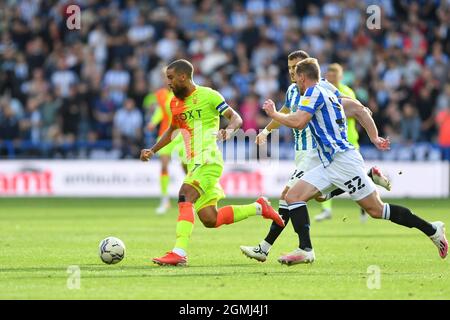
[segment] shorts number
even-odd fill
[[[300,171],[296,169],[290,179],[291,180],[293,180],[295,178],[299,179],[304,175],[304,171]]]
[[[348,192],[350,195],[357,191],[355,190],[360,190],[365,187],[365,184],[362,184],[362,181],[360,176],[356,176],[350,180],[344,183],[344,184],[348,189],[349,190]],[[356,181],[357,181],[357,185],[356,187],[352,184]]]

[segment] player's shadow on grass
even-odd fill
[[[377,239],[381,238],[385,239],[386,238],[391,238],[395,239],[400,238],[417,238],[417,234],[411,233],[412,234],[392,233],[369,233],[369,232],[365,234],[364,233],[352,234],[325,234],[323,233],[314,235],[314,238],[377,238]]]
[[[156,264],[144,263],[138,266],[134,265],[108,265],[100,263],[95,263],[91,264],[84,264],[76,265],[80,268],[81,272],[86,271],[86,272],[95,271],[115,271],[115,272],[123,270],[126,271],[131,271],[135,270],[137,271],[160,270],[181,270],[204,269],[211,269],[213,266],[205,265],[190,265],[186,267],[157,266]],[[61,272],[66,273],[67,267],[62,266],[60,267],[28,267],[6,268],[0,268],[0,273],[25,272]],[[215,265],[214,268],[226,268],[249,267],[253,268],[255,264],[250,263],[248,264],[229,264]]]
[[[265,276],[284,275],[288,274],[287,269],[281,266],[274,266],[280,270],[255,270],[254,264],[238,264],[216,265],[212,271],[211,266],[197,265],[186,267],[165,267],[148,265],[138,266],[109,266],[98,264],[79,265],[81,272],[81,277],[86,279],[105,278],[109,278],[113,276],[116,278],[143,278],[152,277],[156,278],[161,277],[211,277],[234,276],[237,274],[235,268],[239,268],[239,275]],[[67,278],[68,276],[65,268],[57,267],[24,267],[20,268],[4,268],[0,269],[0,273],[8,279],[40,279]],[[26,273],[26,275],[15,275],[11,277],[6,276],[9,273]],[[121,271],[138,272],[131,274],[120,274]],[[201,272],[202,269],[211,270],[210,272]],[[222,271],[217,271],[217,268],[227,268]],[[249,267],[249,270],[241,269],[244,267]]]

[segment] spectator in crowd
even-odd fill
[[[18,144],[20,136],[19,121],[18,117],[15,115],[13,110],[10,105],[2,101],[0,108],[0,154],[7,154],[7,148],[14,148],[14,146]],[[3,142],[10,144],[8,145],[3,145]]]
[[[42,141],[46,143],[55,144],[59,142],[58,140],[61,134],[60,128],[58,124],[58,117],[62,103],[62,99],[58,98],[50,91],[45,93],[39,108],[41,112],[41,121]]]
[[[94,129],[97,139],[102,140],[112,140],[113,122],[116,109],[115,104],[110,97],[108,90],[103,90],[100,95],[96,100],[94,104],[94,108],[93,115],[95,123],[95,128]]]
[[[80,98],[78,95],[78,85],[73,85],[69,88],[69,92],[66,97],[62,99],[62,104],[59,110],[59,121],[61,129],[61,142],[65,144],[73,144],[77,139],[79,131],[79,126],[81,118],[81,103]]]
[[[435,109],[437,98],[438,92],[430,83],[420,89],[418,97],[416,99],[416,104],[418,109],[421,122],[421,141],[431,141],[432,137],[435,133],[435,120],[434,122],[435,114]]]
[[[441,92],[437,99],[437,107],[438,111],[441,111],[447,108],[450,104],[450,82],[448,82],[445,86],[444,91]]]
[[[128,92],[128,96],[133,99],[137,108],[143,113],[144,113],[144,99],[145,97],[148,93],[149,86],[148,86],[145,78],[145,74],[142,70],[138,69],[137,68],[134,72],[132,84]]]
[[[114,117],[114,136],[115,144],[121,149],[122,153],[121,157],[123,158],[136,157],[140,149],[142,141],[143,117],[140,111],[136,108],[135,103],[132,98],[127,98],[124,103],[124,106],[117,111]]]
[[[389,136],[393,144],[402,142],[400,128],[401,126],[402,116],[398,106],[394,101],[388,104],[383,115],[378,122],[382,126],[382,130],[386,136]]]
[[[253,108],[267,98],[274,98],[278,107],[283,104],[284,92],[289,84],[285,63],[287,52],[302,49],[317,57],[324,68],[334,61],[345,66],[344,82],[354,87],[358,99],[371,107],[380,130],[398,142],[422,141],[432,143],[439,141],[439,133],[435,121],[436,115],[447,108],[450,95],[449,81],[450,47],[450,4],[446,1],[401,1],[385,0],[376,2],[382,9],[382,28],[369,30],[365,23],[368,1],[302,1],[284,0],[276,1],[254,0],[231,1],[205,0],[168,0],[82,1],[82,30],[68,30],[63,12],[67,5],[66,0],[50,1],[15,0],[5,2],[2,8],[2,21],[0,31],[0,100],[8,100],[7,107],[2,107],[2,127],[15,142],[31,139],[30,132],[15,132],[17,125],[29,122],[29,101],[39,101],[32,114],[40,114],[40,141],[57,145],[72,144],[75,153],[78,142],[94,142],[94,135],[113,143],[109,129],[111,116],[124,115],[127,96],[134,101],[134,109],[142,115],[143,100],[147,93],[160,86],[159,70],[173,59],[185,58],[194,62],[196,73],[193,78],[199,85],[208,85],[224,92],[237,109],[245,114],[244,121],[250,127],[256,127]],[[288,147],[292,137],[289,130],[281,129],[280,142]],[[411,129],[417,127],[417,116],[420,120],[420,138]],[[258,113],[258,122],[266,117]],[[363,132],[360,140],[368,141]]]
[[[244,101],[240,108],[241,114],[243,118],[243,123],[242,128],[244,131],[251,130],[251,129],[256,131],[260,128],[258,119],[261,117],[261,107],[258,103],[258,94],[253,93],[245,97]]]
[[[164,37],[157,42],[156,48],[156,52],[159,58],[167,62],[168,62],[174,59],[176,55],[176,52],[180,49],[181,45],[180,41],[175,30],[171,29],[167,29],[164,33]]]
[[[109,91],[111,99],[118,105],[120,105],[124,102],[130,81],[130,75],[128,71],[124,69],[121,61],[115,60],[112,69],[108,70],[105,74],[103,82],[104,87]]]
[[[406,144],[410,144],[414,143],[418,141],[420,136],[421,121],[417,114],[417,110],[413,107],[411,103],[408,102],[403,105],[403,113],[401,123],[401,128],[402,142]]]
[[[44,70],[41,68],[35,68],[33,71],[32,78],[28,81],[24,81],[21,87],[21,90],[25,96],[35,96],[44,95],[50,91],[50,85],[46,79],[45,80]]]
[[[104,28],[101,23],[97,23],[93,28],[93,30],[89,32],[88,37],[88,47],[94,55],[95,61],[97,65],[104,67],[106,63],[108,55],[108,37]]]
[[[21,138],[25,140],[30,141],[34,146],[41,142],[41,132],[42,118],[41,113],[39,109],[40,102],[38,98],[34,98],[30,97],[27,102],[27,106],[26,111],[24,117],[20,121],[19,126],[20,124]]]
[[[78,83],[78,79],[77,74],[68,68],[65,59],[62,57],[57,60],[57,70],[54,71],[51,76],[51,83],[58,95],[64,98],[69,97],[70,87]]]
[[[432,47],[432,51],[430,55],[425,59],[425,64],[431,71],[435,79],[441,82],[446,82],[448,74],[448,70],[450,66],[449,57],[443,51],[441,42],[434,42]]]
[[[250,92],[251,86],[254,82],[254,77],[253,73],[251,73],[249,66],[246,62],[239,64],[239,69],[232,75],[232,79],[231,80],[233,85],[237,88],[239,88],[240,93],[244,96],[247,96]]]
[[[132,27],[129,29],[127,34],[128,38],[132,45],[136,45],[144,42],[152,38],[154,34],[154,29],[151,25],[147,24],[146,23],[145,18],[141,15],[139,15],[132,23]]]

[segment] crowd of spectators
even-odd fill
[[[154,109],[144,105],[145,97],[163,85],[160,68],[176,58],[186,58],[195,65],[195,83],[216,88],[243,116],[245,129],[260,129],[270,121],[261,110],[262,100],[271,97],[280,107],[284,101],[284,93],[290,83],[287,70],[287,54],[300,48],[318,59],[325,75],[329,63],[338,62],[345,68],[343,82],[353,88],[359,100],[372,109],[374,118],[383,136],[389,136],[394,144],[407,146],[422,142],[438,144],[450,148],[450,0],[444,0],[365,0],[298,1],[290,0],[221,0],[111,0],[50,1],[46,0],[6,0],[0,12],[0,157],[65,157],[90,156],[79,150],[90,152],[96,148],[115,151],[118,157],[137,157],[136,150],[154,140],[156,132],[148,132],[145,125]],[[66,8],[71,4],[77,4],[81,10],[81,29],[68,29]],[[377,5],[380,9],[379,28],[370,28],[367,20],[372,13],[366,11],[369,5]],[[287,145],[293,140],[289,129],[281,129],[281,141]],[[366,135],[362,134],[362,143],[368,143]]]

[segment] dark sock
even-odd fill
[[[299,237],[299,248],[308,251],[310,251],[306,249],[312,249],[312,246],[310,236],[310,221],[306,203],[296,203],[289,205],[289,211],[291,220],[295,231]]]
[[[272,222],[269,233],[267,235],[265,239],[265,241],[272,245],[282,232],[284,228],[279,226],[274,222]],[[284,221],[286,227],[289,221],[289,210],[285,208],[279,208],[279,210],[278,211]]]
[[[337,189],[333,190],[330,194],[331,194],[331,198],[342,194],[346,192],[345,191],[341,189]]]
[[[434,227],[428,222],[415,215],[407,208],[401,206],[390,204],[385,204],[383,210],[383,219],[389,220],[397,224],[405,226],[411,228],[416,228],[420,230],[428,236],[434,235],[436,231]]]

